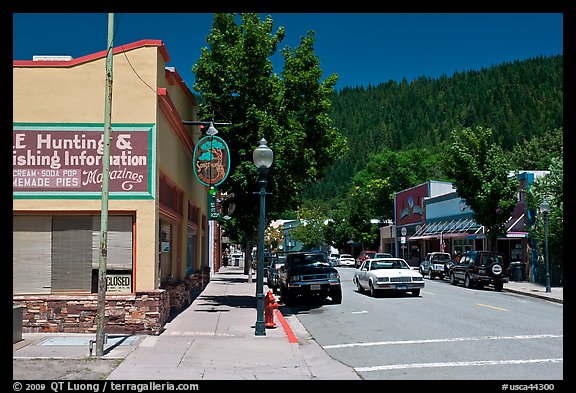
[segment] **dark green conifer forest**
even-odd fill
[[[513,169],[536,170],[547,170],[552,157],[559,157],[563,139],[563,54],[501,64],[479,70],[461,72],[435,79],[422,77],[409,83],[405,80],[399,83],[391,80],[374,86],[362,87],[347,87],[333,93],[330,116],[334,125],[348,139],[348,152],[326,171],[322,179],[308,187],[304,195],[306,204],[345,198],[353,185],[355,176],[379,155],[395,152],[412,160],[415,167],[421,164],[430,170],[420,170],[411,180],[416,184],[430,180],[450,180],[442,174],[441,167],[426,164],[447,153],[447,144],[452,130],[479,126],[493,129],[494,143],[502,147]]]

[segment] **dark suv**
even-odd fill
[[[328,261],[326,254],[319,252],[296,252],[287,254],[284,266],[280,268],[279,275],[279,279],[280,295],[281,299],[286,305],[290,305],[299,298],[313,297],[315,296],[330,297],[333,304],[340,304],[342,300],[342,294],[340,278],[337,270]]]
[[[492,284],[496,291],[502,291],[504,283],[508,282],[508,278],[505,272],[503,255],[499,253],[495,252],[474,250],[465,252],[458,263],[454,264],[450,269],[450,283],[455,286],[459,281],[463,281],[465,288],[471,288],[476,287],[481,288],[485,285]]]

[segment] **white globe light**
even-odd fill
[[[273,152],[267,145],[266,141],[263,137],[260,141],[260,145],[254,150],[253,155],[253,162],[257,168],[268,169],[272,165],[273,159]]]

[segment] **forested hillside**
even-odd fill
[[[506,151],[511,153],[520,146],[528,146],[528,142],[563,128],[563,55],[549,57],[541,57],[494,66],[476,71],[468,71],[436,79],[420,78],[411,83],[390,81],[376,86],[345,88],[333,94],[330,116],[338,130],[348,138],[349,152],[339,159],[321,181],[309,188],[305,194],[305,200],[328,199],[342,197],[348,192],[354,175],[364,168],[371,155],[385,151],[399,151],[421,149],[434,153],[441,152],[453,129],[480,126],[492,129],[496,143]],[[544,168],[518,168],[523,169],[548,169]]]

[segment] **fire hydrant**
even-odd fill
[[[273,310],[278,308],[278,305],[272,292],[270,289],[265,297],[265,328],[273,328],[277,326],[274,321],[274,317]]]

